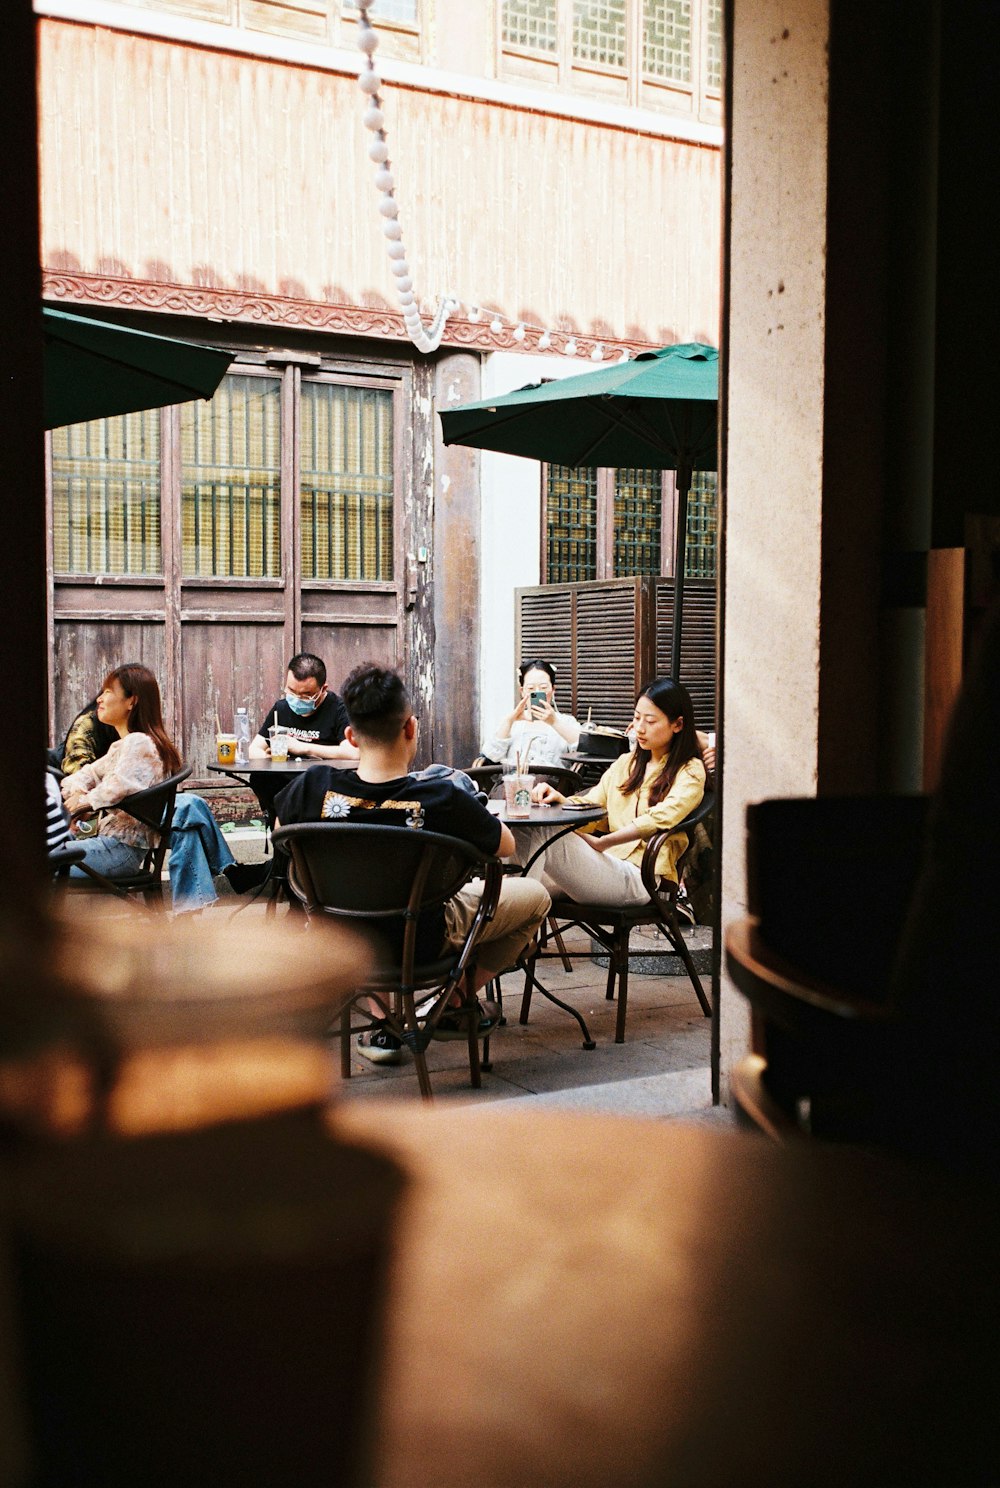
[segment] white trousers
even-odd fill
[[[598,853],[574,831],[551,842],[529,871],[529,877],[537,879],[552,895],[563,894],[581,903],[599,903],[622,907],[647,903],[648,896],[638,867],[606,853]],[[516,859],[523,864],[552,837],[549,829],[541,828],[518,829],[516,836]]]

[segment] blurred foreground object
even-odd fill
[[[399,1177],[391,1161],[333,1141],[322,1121],[333,1075],[322,1037],[367,966],[367,953],[356,937],[332,927],[301,928],[236,920],[166,921],[159,918],[76,922],[69,915],[53,924],[50,951],[32,971],[26,948],[0,947],[9,994],[0,1014],[0,1100],[6,1128],[2,1153],[5,1288],[13,1295],[15,1347],[7,1364],[25,1406],[23,1484],[44,1485],[367,1483],[366,1404],[381,1333],[381,1302]]]

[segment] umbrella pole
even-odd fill
[[[677,496],[676,516],[674,594],[670,674],[675,682],[680,682],[681,634],[686,553],[687,508],[692,472],[690,463],[677,466],[676,490]]]

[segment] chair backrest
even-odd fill
[[[170,832],[178,786],[192,774],[192,766],[187,766],[174,775],[155,785],[127,796],[114,805],[114,809],[124,811],[152,830],[156,840],[146,854],[143,870],[157,876],[162,870],[170,838]]]
[[[887,995],[892,964],[923,857],[928,800],[926,796],[883,795],[860,797],[813,797],[764,800],[746,808],[748,911],[758,919],[761,937],[774,952],[806,974],[834,983],[855,996],[884,1001]]]
[[[566,767],[529,765],[527,771],[538,783],[544,781],[550,783],[563,794],[573,794],[587,787],[578,773]],[[503,797],[503,768],[501,764],[487,764],[469,767],[465,772],[492,798],[497,799]]]
[[[483,856],[467,842],[441,834],[408,828],[348,822],[295,823],[280,827],[273,835],[274,847],[290,851],[293,867],[292,886],[309,908],[321,908],[335,915],[376,921],[425,912],[444,903],[464,884]]]
[[[400,964],[402,980],[410,981],[415,964],[436,960],[440,950],[444,926],[436,911],[460,889],[483,860],[481,853],[467,842],[444,835],[405,827],[346,822],[325,822],[282,825],[273,835],[274,847],[291,853],[288,884],[309,912],[317,911],[366,923],[381,932],[382,951]]]
[[[682,821],[672,828],[657,833],[647,842],[641,869],[644,884],[652,900],[671,901],[676,897],[677,887],[683,877],[684,869],[695,845],[694,827],[708,820],[715,808],[715,792],[706,786],[701,802]],[[676,862],[677,883],[668,879],[658,880],[656,873],[656,865],[662,845],[671,835],[684,832],[688,837],[687,845]]]
[[[468,775],[488,795],[502,778],[502,766],[498,763],[477,763],[465,769],[464,773]]]

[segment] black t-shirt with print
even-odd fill
[[[376,783],[362,780],[355,771],[320,764],[295,777],[275,798],[275,814],[283,826],[295,822],[344,820],[379,825],[397,825],[444,834],[463,840],[487,856],[495,855],[500,842],[501,824],[477,799],[445,777],[404,776],[396,780]],[[444,914],[439,910],[420,917],[416,951],[418,960],[429,960],[438,954],[444,938]],[[402,950],[402,920],[388,937],[395,955]]]
[[[331,690],[316,710],[306,716],[296,714],[283,696],[272,705],[258,730],[258,734],[268,741],[268,728],[276,724],[287,729],[294,738],[307,742],[325,745],[335,745],[343,742],[348,721],[346,710],[339,696]]]

